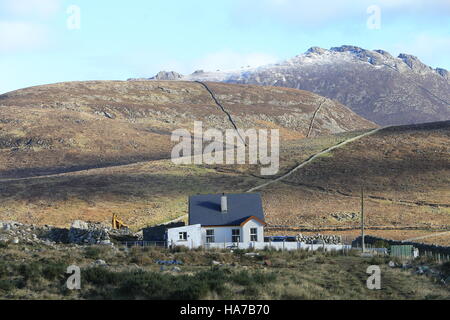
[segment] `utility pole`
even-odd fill
[[[364,254],[365,250],[365,234],[364,230],[365,226],[364,213],[364,187],[361,187],[361,231],[362,247],[362,251]]]

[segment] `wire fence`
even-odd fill
[[[123,241],[125,242],[121,242],[121,244],[127,247],[167,247],[167,242],[165,241]]]

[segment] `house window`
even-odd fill
[[[240,229],[232,229],[232,242],[236,242],[234,243],[240,242]]]
[[[179,232],[179,241],[187,241],[187,232]]]
[[[214,229],[208,229],[210,230],[206,230],[206,242],[209,243],[214,243],[215,241]]]
[[[254,241],[256,242],[258,241],[257,228],[251,228],[250,231],[250,241]]]

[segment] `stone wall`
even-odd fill
[[[371,236],[365,236],[365,244],[373,244],[379,241],[383,241],[391,245],[412,245],[419,250],[420,255],[424,255],[425,252],[430,252],[434,254],[438,254],[450,255],[450,247],[446,246],[443,246],[428,244],[413,242],[404,242],[395,240],[387,239]],[[352,246],[356,247],[357,246],[361,247],[361,237],[358,237],[353,241]]]
[[[142,235],[138,233],[134,233],[127,229],[121,230],[114,230],[101,224],[81,221],[78,220],[73,222],[69,229],[63,228],[59,228],[48,226],[42,226],[28,225],[11,221],[0,222],[0,242],[36,244],[43,243],[70,243],[82,245],[112,245],[112,240],[119,241],[137,241],[142,240]]]

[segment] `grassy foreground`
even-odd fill
[[[145,248],[67,247],[28,247],[24,245],[3,245],[0,249],[0,299],[226,299],[431,299],[450,299],[450,288],[431,277],[416,274],[413,269],[390,268],[387,264],[390,259],[377,257],[371,258],[361,258],[354,253],[350,254],[300,251],[292,252],[262,251],[257,255],[244,251],[192,251],[178,250],[172,251],[162,248]],[[81,290],[67,290],[66,281],[69,275],[65,273],[68,266],[75,264],[81,268]],[[368,290],[365,282],[369,276],[366,272],[369,265],[379,265],[381,269],[381,290]],[[157,260],[173,260],[182,261],[183,265],[173,266],[162,266],[156,263]],[[432,267],[450,276],[450,264]],[[431,266],[426,261],[415,261],[415,265],[424,264]],[[99,259],[106,261],[106,265],[100,265]]]

